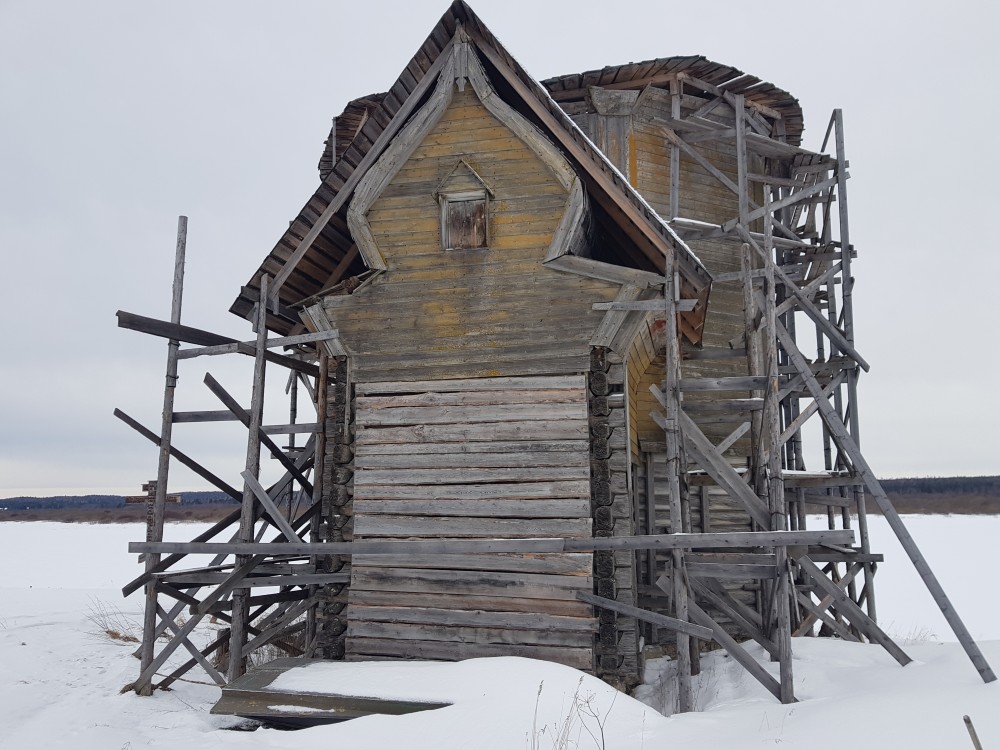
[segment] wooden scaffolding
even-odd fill
[[[576,597],[606,611],[675,632],[679,710],[694,709],[691,676],[697,669],[698,641],[715,641],[781,701],[794,701],[790,639],[821,630],[848,640],[878,642],[903,665],[910,659],[876,623],[874,572],[882,557],[871,550],[865,509],[869,497],[879,506],[984,681],[996,679],[893,507],[859,448],[858,375],[869,366],[855,346],[846,162],[842,114],[835,110],[819,153],[790,145],[764,107],[681,72],[668,83],[675,105],[666,135],[672,156],[669,226],[687,243],[709,240],[730,243],[741,270],[715,276],[715,283],[740,286],[744,329],[728,346],[689,350],[681,346],[677,316],[698,302],[684,299],[669,255],[655,297],[602,303],[601,310],[648,313],[663,318],[664,381],[652,390],[664,439],[666,517],[658,518],[651,468],[640,534],[586,539],[509,539],[454,541],[350,541],[340,531],[347,518],[336,498],[344,497],[351,473],[350,414],[346,358],[328,354],[321,340],[336,349],[337,331],[267,338],[267,310],[278,304],[264,276],[254,315],[254,339],[241,342],[180,324],[186,219],[180,221],[170,322],[119,312],[119,326],[168,339],[163,418],[159,434],[119,411],[115,415],[160,447],[154,511],[147,540],[129,546],[145,556],[145,572],[122,589],[126,595],[144,588],[146,600],[140,674],[132,687],[142,695],[166,686],[197,665],[221,686],[244,674],[249,654],[268,642],[292,656],[325,656],[347,599],[340,589],[349,581],[351,555],[422,555],[629,550],[637,555],[647,583],[666,594],[666,610],[656,607],[651,593],[635,607],[596,593],[579,592]],[[171,456],[238,502],[241,507],[189,543],[163,543],[163,513]],[[241,354],[254,359],[253,389],[246,407],[209,374],[204,381],[225,409],[192,413],[173,409],[179,360],[218,354]],[[248,429],[243,485],[230,485],[173,445],[173,423],[236,420]],[[692,160],[738,198],[738,214],[717,225],[680,216],[680,156]],[[276,364],[291,373],[291,389],[306,389],[316,410],[312,421],[273,425],[262,424],[265,375]],[[707,491],[723,494],[746,511],[753,524],[746,532],[713,532],[707,527]],[[721,171],[699,149],[720,140],[735,142],[736,178]],[[686,363],[740,360],[746,374],[691,376]],[[740,646],[734,632],[756,641],[781,665],[777,681]],[[230,626],[205,648],[196,647],[189,636],[207,615]],[[728,582],[756,580],[759,605],[752,609],[731,595]],[[262,451],[280,462],[286,474],[269,488],[259,482]],[[734,442],[750,439],[750,465],[734,466],[724,453]],[[279,448],[271,435],[310,435],[303,447]],[[158,679],[162,666],[181,647],[192,658]],[[682,115],[681,98],[692,90],[705,100],[699,110]],[[731,430],[720,441],[705,434],[706,415]],[[808,507],[826,513],[826,529],[806,529]],[[179,566],[191,554],[214,554],[207,567]],[[289,512],[288,494],[305,499],[301,512]],[[287,278],[300,252],[280,272]],[[277,593],[253,594],[264,586]]]

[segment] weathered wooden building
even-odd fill
[[[257,371],[251,408],[243,408],[213,381],[209,385],[250,431],[248,469],[241,497],[240,530],[205,575],[171,573],[155,553],[130,590],[145,584],[153,603],[164,592],[198,615],[220,612],[231,619],[233,654],[304,628],[305,646],[284,642],[289,653],[348,659],[411,658],[447,659],[512,654],[559,661],[628,686],[639,679],[641,646],[670,641],[685,675],[698,660],[688,636],[717,641],[745,662],[732,636],[757,639],[783,664],[781,685],[755,672],[782,699],[791,700],[790,637],[821,626],[846,638],[875,640],[907,659],[875,625],[872,553],[865,523],[865,487],[883,507],[889,505],[857,447],[856,376],[868,365],[854,347],[842,121],[832,118],[833,156],[801,148],[802,114],[794,97],[750,75],[700,57],[672,57],[537,81],[522,69],[462,0],[452,5],[388,92],[355,100],[337,117],[319,163],[321,184],[236,299],[231,311],[254,321],[258,340],[242,344],[122,313],[125,326],[204,346],[179,357],[229,350],[256,355]],[[312,435],[305,451],[281,452],[265,436],[298,428],[260,424],[264,362],[269,359],[298,371],[314,396],[319,418],[298,430]],[[815,413],[822,418],[821,466],[807,472],[800,425]],[[299,518],[281,521],[274,502],[292,484],[309,494],[315,504]],[[282,482],[266,491],[256,481],[261,443],[289,469]],[[136,545],[149,552],[204,553],[209,535],[187,546]],[[828,513],[827,530],[805,530],[806,506]],[[168,424],[213,417],[175,414],[156,441],[170,453]],[[147,688],[158,662],[149,644],[139,688]],[[796,345],[796,318],[809,326],[810,357]],[[260,537],[268,523],[280,532],[269,554]],[[255,585],[281,587],[271,599],[250,595]],[[214,592],[201,600],[189,591],[199,581]],[[147,615],[147,635],[170,624]]]

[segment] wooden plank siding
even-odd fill
[[[589,538],[592,534],[586,378],[582,375],[359,383],[356,387],[354,511],[354,539],[450,539],[550,537]],[[592,671],[594,634],[597,626],[591,607],[575,599],[576,591],[593,591],[593,556],[590,552],[546,555],[503,554],[384,557],[359,555],[353,561],[348,601],[346,658],[406,658],[452,659],[503,654],[533,656]]]
[[[352,295],[326,297],[323,308],[352,358],[352,372],[357,382],[585,372],[589,366],[589,340],[604,314],[590,308],[594,302],[612,301],[620,288],[614,283],[548,270],[541,265],[565,210],[568,193],[545,163],[481,104],[470,86],[455,94],[450,106],[367,212],[367,221],[388,269]],[[463,160],[493,193],[488,206],[488,248],[442,250],[439,206],[434,193]]]

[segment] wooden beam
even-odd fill
[[[310,495],[312,491],[312,485],[291,459],[273,441],[258,425],[251,425],[251,413],[241,407],[234,399],[210,373],[206,373],[204,381],[208,387],[223,403],[251,432],[251,438],[264,445],[268,450]]]
[[[856,628],[870,639],[883,647],[900,665],[904,666],[913,661],[852,599],[831,580],[804,554],[796,560],[799,567],[823,593],[832,598],[841,614]]]
[[[549,538],[531,539],[411,540],[368,540],[348,542],[308,543],[299,544],[275,542],[261,543],[165,542],[130,542],[128,550],[132,553],[158,552],[172,554],[313,555],[352,555],[461,554],[504,553],[556,553],[622,549],[712,549],[819,545],[824,544],[847,545],[854,543],[854,529],[830,529],[811,531],[777,531],[662,534],[578,539]]]
[[[169,339],[175,339],[180,342],[204,346],[211,346],[242,343],[234,339],[187,326],[179,325],[119,310],[116,314],[119,327]],[[318,375],[318,369],[315,365],[269,351],[264,355],[268,361],[314,377]],[[252,356],[254,352],[247,352]]]
[[[256,341],[245,341],[233,343],[185,349],[178,352],[178,358],[183,359],[192,358],[200,356],[211,356],[237,352],[254,356],[256,349]],[[310,333],[266,339],[265,346],[269,349],[323,341],[339,338],[339,331],[333,330]]]
[[[169,451],[174,458],[236,501],[241,499],[241,493],[206,469],[182,452],[171,445]],[[160,440],[156,434],[119,409],[115,409],[113,415],[155,444],[159,444]]]
[[[997,679],[995,674],[956,611],[888,497],[842,420],[827,400],[822,397],[822,389],[812,373],[807,361],[784,326],[777,322],[776,333],[791,362],[796,366],[817,403],[824,421],[838,447],[850,460],[858,477],[863,480],[929,591],[984,682],[991,682]]]
[[[575,598],[593,605],[619,614],[648,622],[675,632],[681,632],[705,640],[711,640],[713,635],[710,629],[674,618],[645,610],[602,597],[578,591]]]

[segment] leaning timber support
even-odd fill
[[[171,337],[168,341],[168,348],[159,449],[157,480],[153,505],[152,521],[147,528],[147,541],[162,541],[165,506],[171,449],[171,433],[173,421],[174,397],[176,388],[179,341]],[[145,601],[141,655],[141,674],[146,672],[154,660],[155,633],[159,608],[155,584],[151,580],[145,587]],[[171,323],[180,326],[187,229],[187,217],[179,216],[178,222],[171,309]],[[140,678],[135,684],[135,691],[141,695],[149,695],[153,692],[151,680]],[[146,571],[151,572],[160,562],[159,555],[151,554],[145,558]]]
[[[260,469],[260,441],[264,393],[266,325],[266,304],[258,303],[256,320],[254,328],[257,335],[257,343],[254,368],[252,397],[247,426],[249,430],[245,474],[257,479]],[[232,623],[230,633],[230,660],[227,677],[230,682],[245,673],[245,657],[242,650],[246,644],[246,629],[248,622],[250,589],[238,587],[233,593]],[[239,541],[249,541],[253,536],[253,527],[256,519],[255,508],[255,495],[250,482],[246,480],[243,493],[239,532]],[[255,559],[237,555],[237,564],[240,569],[250,567]],[[267,299],[267,286],[268,278],[265,274],[261,281],[261,299]]]
[[[680,416],[681,410],[679,332],[677,326],[677,305],[680,295],[678,277],[675,271],[673,255],[667,254],[665,258],[664,306],[666,351],[662,401],[665,411],[663,426],[666,438],[667,481],[668,487],[671,529],[672,533],[684,532],[680,477],[685,468],[681,465],[682,443]],[[683,713],[694,710],[694,698],[692,682],[692,663],[689,633],[677,629],[675,633],[677,660],[678,692],[678,710]],[[684,564],[684,550],[673,549],[670,558],[672,587],[670,592],[674,616],[679,621],[688,621],[688,589]],[[649,503],[655,502],[651,496]]]
[[[863,480],[899,541],[975,667],[985,682],[996,681],[996,676],[951,603],[936,577],[847,429],[828,401],[822,395],[822,390],[812,373],[808,363],[785,328],[777,323],[776,331],[783,348],[804,379],[808,389],[819,405],[819,411],[837,446],[850,460],[858,477]]]

